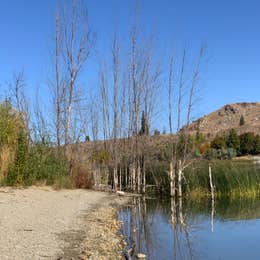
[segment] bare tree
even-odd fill
[[[100,92],[102,108],[102,118],[103,134],[103,138],[105,146],[106,149],[106,142],[110,136],[110,119],[108,93],[108,88],[105,75],[105,69],[103,68],[100,69],[99,78]]]
[[[29,103],[27,98],[25,94],[25,83],[24,72],[22,71],[23,72],[15,73],[13,74],[13,78],[11,84],[10,82],[9,87],[11,91],[11,95],[12,95],[14,99],[13,101],[17,111],[19,112],[23,119],[24,124],[28,140],[31,140],[30,131],[30,118]]]
[[[99,110],[98,103],[97,103],[99,99],[97,98],[99,97],[96,97],[92,98],[89,110],[90,114],[90,123],[92,138],[92,139],[95,143],[98,139],[99,135]]]
[[[172,101],[173,83],[173,57],[171,57],[170,62],[169,76],[168,95],[168,106],[169,112],[168,110],[169,116],[169,122],[170,134],[170,138],[172,139],[173,132],[172,117]],[[170,184],[170,196],[173,197],[175,196],[175,180],[176,176],[174,166],[174,147],[173,140],[171,140],[171,153],[169,172]]]
[[[58,11],[56,15],[55,26],[55,35],[53,56],[54,72],[50,85],[53,95],[54,115],[54,121],[55,137],[58,147],[62,144],[68,145],[70,142],[75,141],[72,135],[73,133],[75,138],[75,132],[72,128],[76,121],[77,127],[79,127],[77,119],[82,118],[78,113],[80,109],[76,108],[82,103],[79,99],[79,79],[85,68],[91,51],[95,41],[95,37],[90,28],[88,20],[87,10],[82,1],[78,0],[71,0],[71,4],[68,9],[66,5]]]
[[[77,80],[85,66],[87,62],[90,53],[93,46],[94,40],[91,30],[89,26],[87,12],[86,8],[80,3],[76,1],[72,1],[71,12],[68,13],[64,12],[63,17],[62,32],[64,39],[64,49],[63,51],[64,61],[66,65],[67,76],[67,80],[65,96],[65,123],[64,121],[65,129],[65,143],[66,145],[70,143],[70,131],[71,125],[73,104],[75,91]]]
[[[62,84],[60,80],[60,70],[59,66],[60,62],[60,58],[61,38],[59,28],[59,15],[57,15],[56,18],[56,22],[55,41],[55,89],[54,93],[55,111],[56,115],[55,119],[56,137],[58,148],[61,144],[61,120],[62,122],[61,113],[62,113],[61,108],[61,103],[63,98],[62,95],[63,91]]]
[[[177,134],[179,135],[179,133],[181,125],[181,108],[183,95],[184,79],[184,73],[186,58],[186,50],[184,50],[183,53],[181,67],[181,71],[179,83],[178,103],[178,110],[177,114],[178,118],[177,129]],[[175,158],[176,163],[175,168],[177,172],[178,184],[178,196],[181,197],[182,197],[182,183],[183,171],[183,167],[181,158],[177,156],[178,151],[177,151],[180,139],[180,138],[178,135],[177,140],[175,146]]]
[[[112,52],[113,62],[113,116],[113,143],[114,141],[113,148],[113,159],[114,163],[113,176],[113,182],[114,190],[117,191],[118,179],[118,156],[119,158],[118,149],[118,112],[119,114],[118,107],[118,87],[119,67],[119,47],[117,38],[116,34],[115,34],[113,42]],[[120,176],[121,178],[121,173]],[[121,180],[120,183],[121,185]]]
[[[169,175],[170,183],[170,193],[173,198],[176,194],[176,190],[178,190],[178,196],[182,198],[182,184],[184,177],[184,169],[189,166],[192,161],[192,154],[189,148],[189,139],[190,139],[188,130],[191,120],[191,116],[193,109],[198,78],[199,76],[200,66],[204,51],[202,47],[199,52],[199,56],[193,73],[191,79],[191,81],[188,93],[187,110],[186,121],[184,126],[181,130],[182,106],[184,99],[184,87],[185,83],[184,80],[186,64],[186,50],[183,51],[181,64],[180,67],[180,71],[178,87],[177,112],[177,132],[174,138],[171,139],[172,144],[172,148],[171,154]],[[168,94],[169,102],[169,123],[170,129],[172,129],[171,108],[172,110],[171,99],[172,77],[173,73],[172,66],[172,58],[170,63],[169,80],[169,90]],[[175,179],[177,175],[177,188],[176,183]]]
[[[44,110],[42,105],[43,103],[39,96],[39,89],[37,89],[35,97],[34,112],[34,120],[33,124],[34,140],[37,141],[38,141],[44,144],[50,141],[50,132],[49,130],[47,121],[43,111]]]
[[[53,123],[53,134],[55,138],[55,142],[59,148],[64,142],[63,138],[64,136],[64,127],[63,123],[64,117],[64,107],[65,93],[66,89],[65,86],[66,77],[64,71],[64,66],[62,58],[63,46],[63,33],[61,17],[59,11],[56,15],[55,23],[54,46],[52,53],[51,58],[53,62],[53,74],[48,81],[50,90],[52,94],[52,98],[53,112],[54,115],[52,125]]]
[[[170,133],[172,136],[173,132],[172,117],[172,100],[173,84],[173,57],[171,57],[170,60],[170,64],[169,77],[168,94],[168,106],[169,112],[168,110],[169,116],[168,114],[169,122]]]

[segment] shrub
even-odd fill
[[[46,144],[37,142],[29,146],[26,139],[22,138],[22,134],[18,142],[15,159],[13,163],[10,165],[9,170],[2,184],[7,185],[23,185],[28,186],[37,183],[45,183],[48,185],[52,185],[58,182],[63,183],[59,180],[64,180],[68,176],[69,170],[69,165],[66,157],[60,150],[59,154],[56,149],[52,147],[50,147]]]
[[[16,112],[9,107],[4,106],[6,105],[1,104],[0,107],[0,144],[1,146],[5,144],[12,145],[16,145],[18,136],[21,129],[23,129],[23,124],[22,119],[17,112]]]
[[[254,154],[255,150],[255,138],[254,133],[245,133],[241,135],[240,136],[240,153],[243,154]]]
[[[205,154],[209,151],[210,147],[210,143],[208,142],[200,144],[198,149],[199,149],[200,154],[204,155]]]
[[[82,188],[91,189],[93,185],[93,179],[91,173],[86,169],[81,166],[78,165],[74,165],[73,168],[73,174],[72,172],[73,180],[74,184],[76,188]]]
[[[226,157],[227,155],[227,159],[231,159],[237,156],[237,152],[236,149],[232,148],[228,148],[227,150]]]
[[[109,162],[111,156],[109,152],[106,150],[102,150],[98,151],[99,150],[95,151],[94,151],[91,156],[91,161],[99,164],[104,164]]]
[[[219,136],[214,137],[216,138],[211,142],[211,147],[214,149],[219,149],[226,148],[226,143],[224,138]]]
[[[32,144],[29,140],[27,131],[26,131],[22,117],[18,112],[14,110],[9,102],[5,102],[0,105],[0,180],[0,184],[9,185],[31,185],[37,183],[46,183],[50,185],[54,184],[55,181],[59,179],[65,179],[68,175],[68,161],[63,152],[50,146],[49,138],[40,142],[35,141]]]
[[[8,171],[10,165],[13,161],[15,157],[15,151],[17,147],[17,142],[19,133],[22,128],[23,130],[23,123],[21,118],[18,113],[17,113],[13,110],[12,109],[10,105],[5,102],[0,105],[0,181],[5,177]]]
[[[205,141],[205,137],[202,133],[198,132],[196,132],[195,139],[195,143],[199,144]]]
[[[10,167],[10,168],[6,177],[6,184],[9,185],[20,185],[25,184],[28,178],[28,168],[27,159],[28,161],[28,145],[26,135],[24,130],[20,130],[18,137],[16,150],[15,159],[13,163]]]

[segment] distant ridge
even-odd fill
[[[193,134],[199,131],[205,135],[209,138],[213,138],[217,135],[220,135],[230,130],[230,129],[234,129],[240,134],[246,132],[253,132],[260,135],[260,102],[243,102],[241,103],[228,104],[215,111],[196,120],[192,122],[188,129]],[[240,123],[241,115],[244,119],[244,124],[241,125]]]

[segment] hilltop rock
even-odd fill
[[[189,127],[191,134],[195,134],[198,130],[209,138],[213,138],[218,134],[222,134],[228,131],[233,128],[240,134],[246,132],[253,132],[256,134],[260,134],[260,102],[248,103],[245,102],[241,103],[228,104],[217,110],[194,121]],[[244,124],[240,126],[240,119],[242,115],[244,119]]]

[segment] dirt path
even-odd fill
[[[98,216],[97,208],[111,205],[111,203],[120,203],[120,199],[114,195],[110,195],[106,193],[82,190],[66,190],[56,191],[46,188],[36,188],[20,189],[0,188],[0,260],[10,259],[14,260],[33,259],[79,259],[80,254],[84,248],[83,240],[97,234],[91,234],[96,231],[89,228],[89,225],[98,225],[98,223],[88,223],[88,217],[95,211]]]

